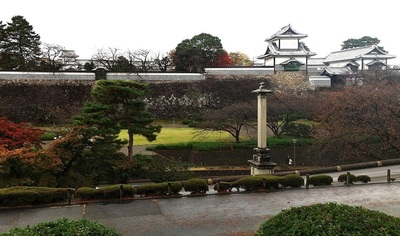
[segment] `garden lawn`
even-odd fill
[[[234,142],[235,140],[226,132],[208,132],[205,134],[199,134],[199,129],[187,127],[163,127],[158,135],[156,140],[152,142],[148,142],[144,136],[138,135],[134,135],[134,145],[146,145],[153,144],[151,145],[160,144],[170,144],[191,142],[195,141],[196,142]],[[128,134],[126,129],[121,131],[119,137],[123,140],[128,140]],[[248,137],[242,137],[241,140],[248,140]]]

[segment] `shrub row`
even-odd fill
[[[96,189],[97,188],[83,187],[79,188],[75,193],[75,196],[83,200],[104,199],[116,199],[120,198],[121,194],[120,192],[121,190],[121,185],[116,184],[118,185],[112,185],[103,187]],[[123,186],[122,184],[123,196],[126,197],[133,197],[135,193],[136,192],[134,187],[130,185],[124,184]]]
[[[85,200],[102,199],[120,199],[122,190],[123,197],[132,197],[136,194],[143,196],[156,196],[172,194],[177,194],[181,191],[183,187],[186,192],[195,193],[204,193],[209,190],[207,181],[202,179],[191,179],[182,184],[178,182],[168,183],[152,183],[134,187],[130,185],[114,185],[98,188],[82,187],[75,191],[75,197]],[[24,186],[15,187],[0,189],[0,206],[7,206],[11,207],[16,206],[62,202],[68,200],[68,188],[28,187]],[[247,191],[253,191],[267,189],[294,187],[292,188],[298,188],[304,185],[304,178],[295,174],[290,174],[283,176],[268,175],[254,176],[247,176],[232,182],[220,182],[219,185],[215,185],[214,189],[221,192],[230,191],[234,188],[238,190],[241,188]],[[333,181],[332,177],[327,175],[317,175],[309,177],[309,185],[318,186],[330,185]],[[350,184],[357,181],[366,183],[372,180],[368,175],[355,176],[350,174]],[[347,178],[347,174],[343,174],[338,177],[338,182],[346,182]]]
[[[321,174],[323,175],[317,175],[309,177],[308,183],[309,185],[318,186],[322,186],[331,185],[333,181],[333,179],[331,176]],[[367,175],[362,175],[356,176],[352,174],[350,174],[349,177],[349,183],[360,182],[367,183],[371,181],[371,178]],[[338,182],[342,182],[346,183],[347,181],[347,172],[346,174],[342,174],[338,176]]]
[[[15,187],[0,189],[0,206],[5,206],[10,207],[26,205],[43,204],[58,202],[62,201],[66,201],[68,197],[68,188],[57,188],[37,187],[33,187],[19,186]]]
[[[168,187],[168,183],[155,183],[147,184],[139,186],[136,187],[136,193],[142,196],[147,196],[164,195],[168,195],[169,190],[170,190],[172,194],[178,194],[182,189],[182,184],[178,182],[174,182],[169,185]]]
[[[308,182],[309,185],[318,186],[322,186],[331,185],[333,181],[333,178],[331,176],[327,175],[317,175],[309,177]]]
[[[371,179],[370,177],[366,175],[362,175],[356,176],[352,174],[349,174],[349,183],[351,184],[355,182],[360,182],[367,183],[371,181]],[[338,182],[342,182],[347,183],[347,174],[342,174],[338,176]]]
[[[141,196],[161,196],[171,194],[177,194],[181,191],[183,186],[185,191],[193,193],[198,192],[205,193],[208,189],[208,185],[206,181],[202,179],[191,179],[187,181],[182,185],[180,182],[162,183],[152,183],[136,186],[134,187],[130,185],[123,185],[123,197],[134,197],[135,193]],[[102,187],[97,189],[88,187],[81,187],[76,191],[75,196],[83,200],[104,199],[117,199],[121,197],[120,193],[121,189],[120,185],[110,185],[112,186]]]
[[[286,188],[291,187],[296,188],[300,187],[304,185],[304,180],[301,176],[294,174],[291,174],[283,176],[267,175],[252,176],[248,176],[244,177],[232,182],[221,182],[219,185],[219,192],[229,191],[233,188],[239,189],[241,188],[247,191],[253,191],[267,189],[282,188]],[[218,186],[216,184],[213,189],[217,190]]]
[[[123,197],[132,197],[136,194],[143,196],[152,196],[167,195],[168,193],[177,194],[182,190],[183,185],[177,181],[172,183],[152,183],[134,187],[131,185],[125,184],[121,186],[119,184],[107,186],[99,188],[81,187],[75,191],[71,192],[70,193],[75,195],[75,197],[83,200],[106,199],[119,199],[121,196],[121,189]],[[23,186],[17,186],[19,187],[4,188],[0,190],[0,206],[14,207],[17,206],[63,202],[67,201],[69,197],[68,188],[29,187]],[[186,182],[184,186],[186,191],[197,192],[203,192],[208,191],[208,183],[204,180],[194,179]]]

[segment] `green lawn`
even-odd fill
[[[207,134],[201,135],[196,134],[199,130],[194,128],[184,127],[163,127],[161,131],[158,135],[156,140],[150,143],[143,136],[137,135],[134,136],[134,145],[144,145],[153,144],[151,145],[160,144],[170,144],[190,142],[194,141],[209,142],[234,142],[234,139],[226,132],[208,132]],[[128,138],[127,130],[122,130],[119,137],[127,140]]]

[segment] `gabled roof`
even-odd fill
[[[304,65],[304,63],[295,59],[296,58],[292,57],[291,58],[279,64],[282,65],[286,65],[290,63],[290,62],[294,62],[300,64],[300,65]]]
[[[360,66],[360,64],[353,60],[351,60],[351,61],[346,64],[348,65],[358,67]]]
[[[300,48],[298,49],[285,49],[283,50],[278,48],[276,44],[274,43],[269,43],[268,47],[265,54],[257,57],[257,59],[262,59],[270,57],[284,56],[286,57],[288,56],[293,57],[300,56],[304,56],[308,57],[316,55],[316,53],[307,51],[302,43],[298,44],[300,45]]]
[[[290,24],[284,27],[273,35],[266,39],[265,40],[266,42],[273,41],[280,38],[295,38],[299,39],[309,37],[307,36],[309,35],[300,33],[293,29],[293,28]]]
[[[385,52],[381,50],[375,45],[369,45],[371,46],[367,46],[349,49],[342,50],[330,53],[326,58],[324,62],[328,62],[327,63],[331,62],[348,60],[361,59],[359,58],[366,59],[392,59],[396,57],[396,56],[388,54]]]
[[[75,50],[62,50],[61,53],[61,57],[65,57],[74,58],[80,57],[75,53]]]
[[[387,65],[383,62],[375,59],[375,60],[372,61],[366,64],[368,66],[370,66],[376,64],[385,66]]]
[[[325,64],[323,63],[325,59],[326,58],[312,58],[312,57],[308,59],[308,65],[311,66],[325,66]]]
[[[355,73],[350,69],[350,68],[346,66],[347,67],[326,67],[322,74],[320,75],[330,75],[328,76],[337,75],[351,75]]]

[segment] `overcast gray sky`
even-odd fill
[[[360,38],[364,36],[376,37],[381,40],[380,46],[399,58],[389,60],[389,64],[400,64],[400,42],[397,36],[400,35],[398,27],[399,13],[396,1],[390,0],[336,0],[332,1],[318,0],[287,0],[283,1],[257,0],[240,1],[236,0],[149,0],[136,1],[132,0],[70,0],[66,1],[48,0],[8,0],[1,2],[0,19],[3,23],[10,22],[12,16],[21,15],[34,27],[35,32],[41,36],[42,43],[58,44],[68,49],[75,50],[80,59],[88,59],[100,48],[114,47],[123,50],[149,49],[153,52],[166,53],[177,46],[181,41],[202,33],[208,33],[221,39],[222,44],[227,52],[242,52],[253,58],[263,54],[268,44],[264,40],[288,24],[301,33],[308,34],[308,38],[303,40],[312,51],[317,53],[317,57],[326,57],[330,52],[339,50],[342,42],[350,38]]]

